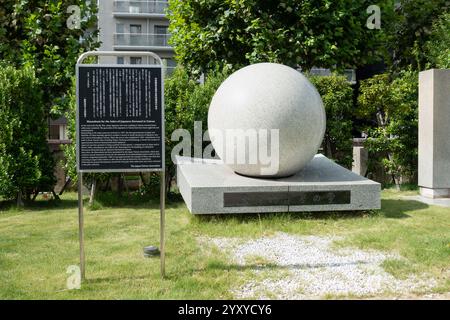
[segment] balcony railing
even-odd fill
[[[143,47],[165,47],[170,48],[168,41],[170,38],[170,34],[143,34],[121,33],[116,33],[114,36],[114,42],[115,46],[120,46]]]
[[[156,14],[161,15],[165,14],[166,10],[168,6],[168,1],[133,1],[127,0],[129,1],[114,1],[114,13],[138,14]]]

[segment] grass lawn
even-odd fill
[[[400,192],[386,189],[383,193],[382,211],[366,213],[263,214],[257,215],[196,217],[190,215],[182,201],[169,202],[166,213],[167,238],[166,269],[168,278],[161,280],[159,272],[159,258],[143,258],[142,248],[147,245],[157,245],[159,241],[159,211],[157,202],[145,202],[134,199],[119,199],[109,196],[95,204],[93,209],[85,211],[85,234],[87,267],[86,272],[87,280],[80,290],[66,290],[67,266],[78,264],[78,227],[76,193],[65,194],[61,201],[49,201],[41,199],[22,211],[4,204],[0,209],[0,299],[206,299],[233,298],[232,289],[241,286],[253,273],[249,269],[236,267],[222,251],[202,249],[197,240],[202,237],[227,237],[256,238],[281,232],[300,235],[331,235],[343,237],[336,246],[350,246],[366,249],[374,249],[398,253],[406,259],[386,261],[383,266],[386,271],[399,278],[413,274],[430,273],[439,285],[432,292],[445,293],[450,292],[450,208],[442,208],[402,199],[401,195],[412,194],[416,191]]]

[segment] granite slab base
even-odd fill
[[[181,157],[177,157],[177,184],[189,211],[193,214],[225,214],[248,213],[299,212],[334,211],[347,211],[380,209],[381,205],[380,196],[381,188],[380,184],[358,175],[340,166],[322,155],[317,154],[306,167],[296,174],[287,178],[273,179],[247,177],[237,174],[219,160],[194,159]]]

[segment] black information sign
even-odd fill
[[[163,105],[162,68],[155,66],[123,66],[78,65],[78,94],[77,127],[78,140],[77,151],[78,169],[82,172],[115,172],[138,171],[156,171],[163,169]]]

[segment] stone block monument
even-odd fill
[[[450,198],[450,70],[443,70],[433,69],[419,73],[419,136],[418,183],[420,187],[420,192],[422,196],[430,198]]]
[[[322,100],[315,87],[299,72],[287,66],[271,63],[261,63],[248,66],[235,72],[222,83],[212,99],[208,115],[208,133],[219,160],[194,159],[181,157],[177,158],[177,182],[181,193],[190,211],[194,214],[203,214],[281,212],[353,210],[380,209],[380,184],[360,176],[338,165],[324,156],[316,154],[324,137],[326,126],[326,115]]]

